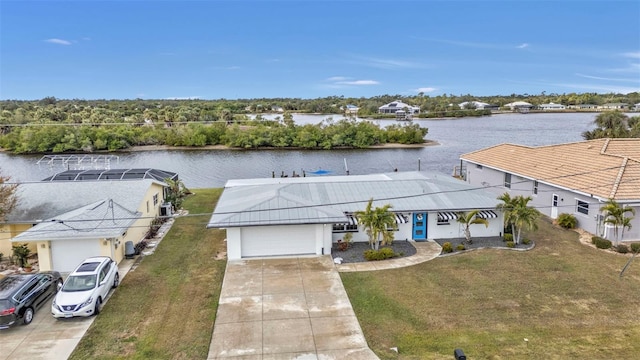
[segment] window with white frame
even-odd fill
[[[583,214],[588,215],[589,211],[589,204],[586,202],[579,200],[575,200],[577,201],[576,206],[576,211]]]
[[[346,224],[333,224],[332,231],[333,233],[352,232],[358,232],[358,225]]]
[[[158,193],[157,193],[153,195],[153,204],[155,207],[158,203]]]
[[[442,219],[438,218],[437,223],[437,225],[450,225],[450,223],[449,219]]]
[[[505,173],[504,176],[504,187],[507,188],[511,188],[511,177],[512,177],[510,173]]]
[[[538,189],[539,185],[538,181],[534,180],[533,183],[533,194],[536,195],[538,194]]]

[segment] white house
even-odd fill
[[[629,108],[628,104],[624,103],[608,103],[597,107],[600,110],[624,110]]]
[[[349,104],[345,106],[344,109],[345,114],[350,115],[357,115],[359,109],[360,108],[355,105]]]
[[[514,111],[519,110],[529,110],[534,107],[533,106],[533,105],[527,102],[521,101],[516,101],[504,105],[504,107],[507,107]]]
[[[465,237],[462,226],[456,222],[458,211],[482,210],[478,215],[489,220],[489,226],[473,225],[472,236],[477,237],[501,236],[503,229],[503,216],[494,209],[498,203],[494,194],[481,188],[475,188],[461,181],[446,175],[414,172],[395,172],[389,174],[232,180],[228,181],[208,224],[207,228],[224,228],[227,232],[227,255],[229,260],[257,257],[330,254],[332,245],[348,233],[353,234],[353,241],[368,242],[368,237],[353,215],[355,211],[364,210],[369,199],[374,199],[373,207],[391,204],[398,227],[395,236],[395,240],[424,240]]]
[[[548,111],[552,111],[565,110],[566,108],[564,105],[551,102],[552,103],[544,104],[540,104],[539,107],[541,110]]]
[[[467,109],[486,110],[484,109],[492,110],[496,110],[500,107],[496,105],[492,105],[484,102],[474,101],[468,102],[470,101],[466,101],[459,104],[458,105],[460,109]]]
[[[420,114],[420,106],[413,106],[405,103],[397,99],[396,101],[386,104],[380,107],[378,112],[382,114],[394,114],[398,111],[403,111],[407,114]]]
[[[589,232],[615,240],[614,229],[603,223],[604,217],[600,209],[608,199],[613,199],[622,205],[628,205],[635,209],[637,214],[633,220],[631,229],[624,231],[623,241],[640,241],[640,139],[599,139],[587,141],[536,147],[508,144],[502,144],[465,154],[460,157],[466,170],[465,178],[469,185],[484,187],[498,195],[507,192],[513,195],[532,196],[530,204],[546,215],[555,219],[561,212],[575,215],[578,220],[578,226]]]
[[[18,205],[0,225],[0,251],[7,255],[11,253],[11,245],[27,243],[37,256],[40,270],[57,270],[63,272],[71,271],[83,259],[92,256],[109,256],[118,261],[123,260],[125,253],[125,243],[130,240],[134,245],[144,239],[152,220],[161,214],[165,196],[166,183],[150,178],[121,178],[125,170],[120,170],[121,174],[119,179],[77,179],[73,180],[56,178],[55,175],[45,181],[22,183],[17,188]],[[109,170],[111,175],[115,177],[118,170]],[[128,175],[133,176],[135,170]],[[91,175],[85,172],[85,176]]]

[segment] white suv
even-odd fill
[[[111,288],[116,288],[119,284],[119,274],[116,262],[109,257],[93,257],[85,260],[67,277],[61,289],[57,294],[53,301],[51,309],[53,316],[57,318],[68,318],[77,316],[81,316],[85,317],[93,315],[97,315],[100,311],[103,303]]]

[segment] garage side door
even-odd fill
[[[80,262],[89,257],[100,255],[99,243],[97,239],[95,240],[69,240],[51,241],[52,269],[62,272],[70,272],[74,270]]]
[[[242,258],[249,257],[278,256],[289,255],[298,255],[315,254],[315,226],[293,226],[281,227],[277,226],[244,228],[242,231],[241,250],[241,254]]]

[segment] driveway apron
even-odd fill
[[[241,359],[245,360],[294,359],[379,359],[368,346],[334,264],[329,256],[231,261],[227,263],[208,359]]]

